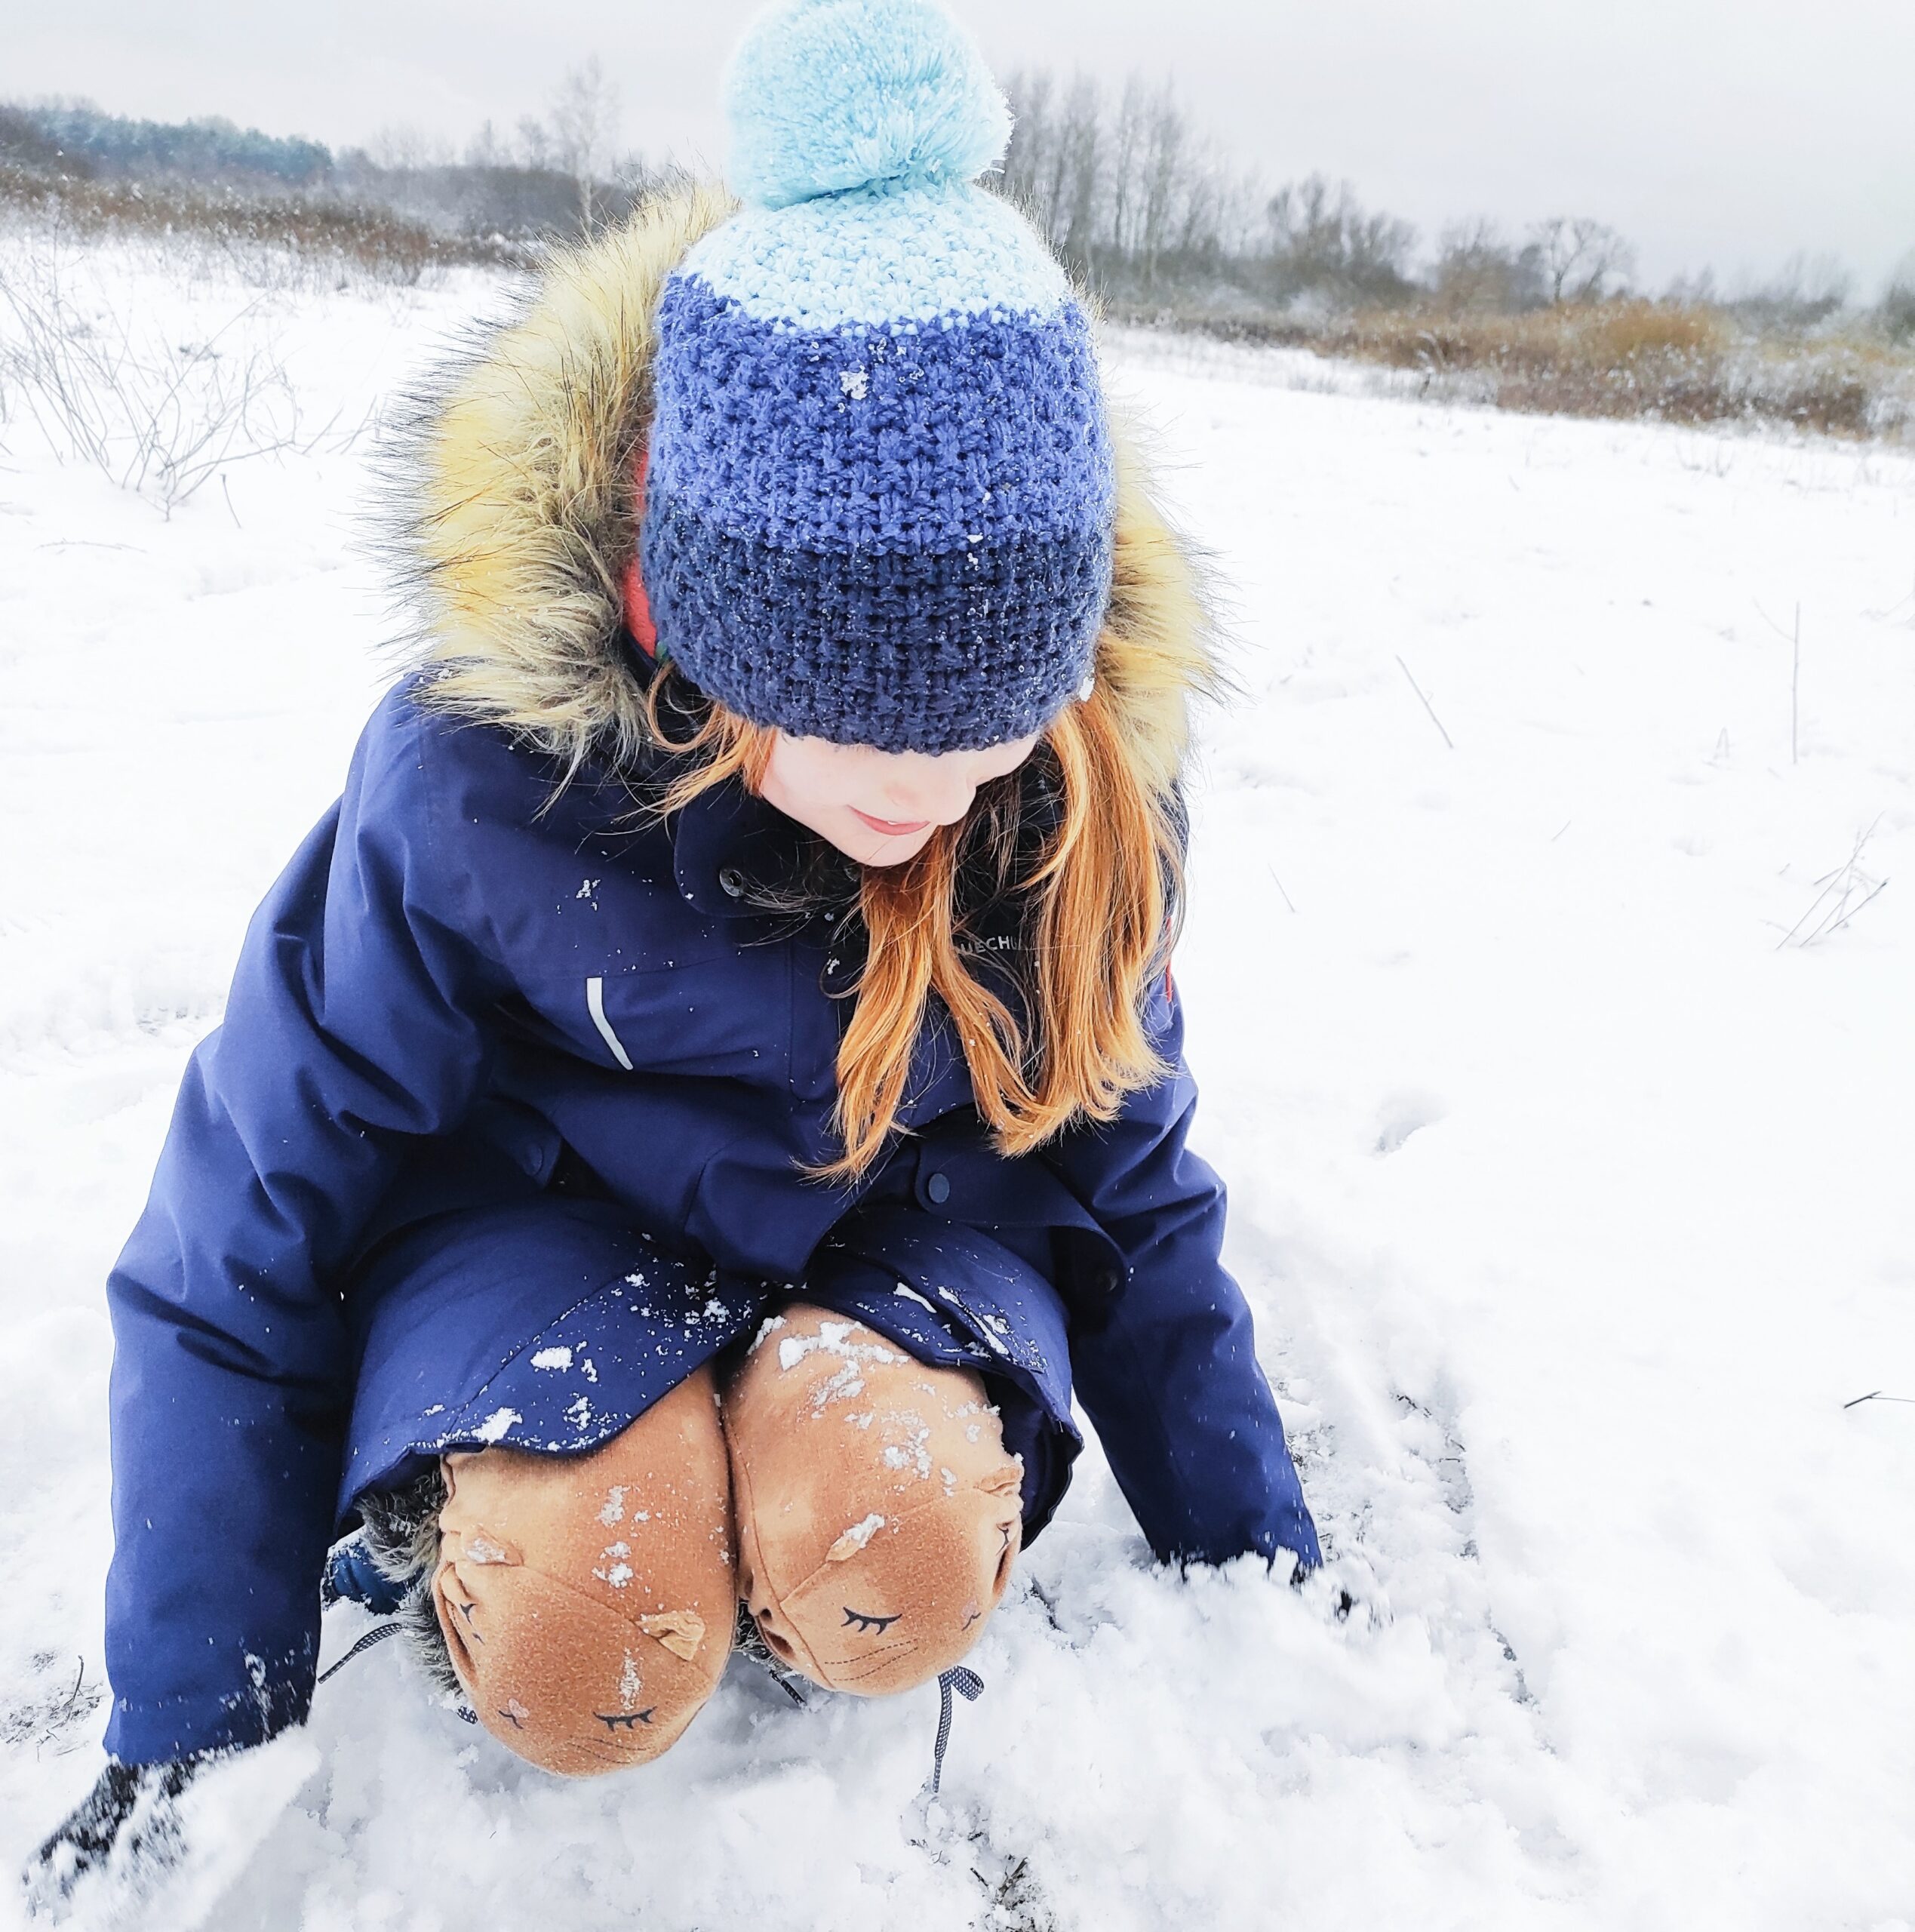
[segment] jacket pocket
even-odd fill
[[[578,974],[544,982],[530,995],[531,1002],[579,1058],[613,1073],[727,1078],[784,1088],[788,1075],[792,1004],[787,964],[779,949],[767,948],[758,953],[650,968]]]

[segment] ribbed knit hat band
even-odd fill
[[[667,284],[661,303],[641,550],[644,585],[659,643],[702,690],[752,721],[838,742],[931,752],[1001,743],[1039,729],[1084,681],[1110,589],[1114,475],[1087,321],[1053,258],[1023,218],[973,180],[1001,156],[1010,116],[975,48],[931,0],[797,0],[762,19],[738,51],[728,82],[734,185],[746,207],[693,248]]]

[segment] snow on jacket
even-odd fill
[[[855,964],[819,916],[798,925],[752,909],[752,883],[780,863],[789,822],[733,786],[712,791],[665,826],[631,816],[645,672],[624,629],[619,586],[634,544],[632,469],[645,424],[650,316],[664,275],[726,204],[701,192],[659,204],[553,269],[524,316],[488,343],[429,406],[406,490],[421,660],[375,711],[341,797],[303,844],[251,922],[221,1025],[192,1056],[147,1206],[112,1276],[115,1554],[108,1586],[109,1751],[129,1763],[261,1740],[306,1714],[313,1684],[324,1553],[368,1488],[402,1480],[440,1450],[497,1441],[563,1452],[606,1439],[831,1253],[892,1298],[878,1317],[919,1352],[948,1337],[1023,1403],[1028,1533],[1041,1529],[1068,1478],[1073,1385],[1154,1551],[1166,1559],[1319,1555],[1240,1291],[1220,1264],[1224,1191],[1185,1143],[1194,1104],[1176,997],[1160,985],[1146,1017],[1173,1072],[1104,1127],[1081,1126],[1025,1157],[1001,1158],[982,1134],[948,1021],[927,1024],[896,1150],[862,1188],[825,1186],[799,1170],[831,1154],[835,1057]],[[407,1304],[369,1263],[384,1237],[428,1240],[432,1214],[533,1195],[576,1172],[671,1257],[709,1257],[706,1272],[661,1267],[662,1297],[624,1278],[530,1294],[508,1267]],[[1184,751],[1185,696],[1211,669],[1190,569],[1127,455],[1121,463],[1115,583],[1099,665],[1123,704],[1129,754],[1166,783]]]

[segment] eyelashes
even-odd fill
[[[900,1614],[887,1616],[878,1616],[858,1612],[848,1606],[844,1606],[844,1627],[856,1627],[861,1634],[875,1632],[880,1635],[899,1619]]]
[[[632,1730],[639,1724],[650,1724],[656,1706],[629,1714],[593,1713],[598,1721],[606,1723],[609,1731],[616,1731],[620,1729]]]

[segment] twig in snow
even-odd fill
[[[1267,863],[1267,869],[1286,905],[1293,915],[1296,914],[1297,909],[1272,866]]]
[[[1915,1398],[1886,1395],[1878,1390],[1855,1398],[1843,1404],[1845,1411],[1870,1401],[1879,1401],[1915,1405]]]
[[[1886,888],[1888,878],[1874,879],[1861,869],[1859,861],[1880,819],[1860,833],[1846,863],[1813,882],[1821,891],[1803,915],[1778,943],[1778,950],[1794,941],[1803,949],[1839,931]],[[1798,940],[1806,926],[1811,928]]]
[[[1399,654],[1395,659],[1443,737],[1446,746],[1453,751],[1455,747],[1428,700],[1419,685],[1402,657]]]

